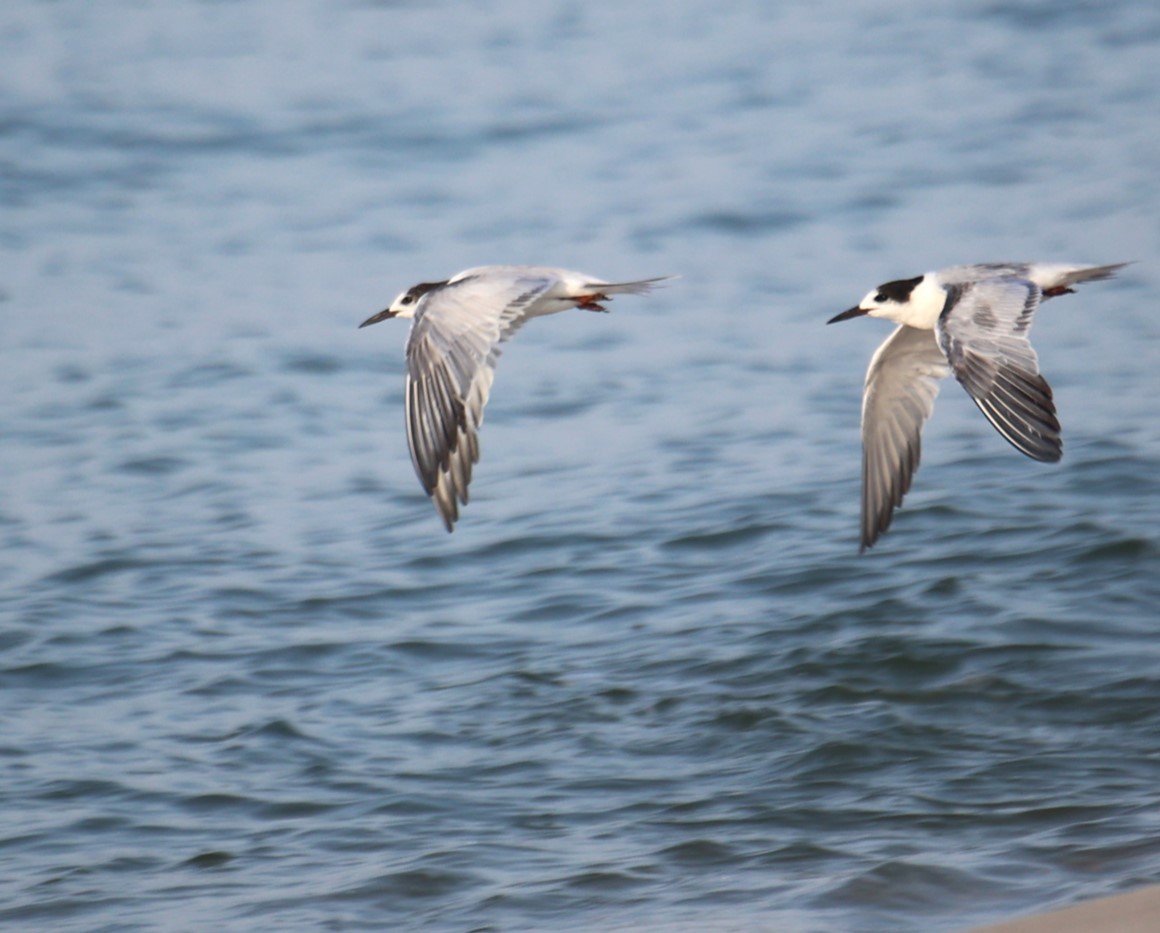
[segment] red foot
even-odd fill
[[[1043,297],[1056,297],[1061,295],[1074,293],[1074,289],[1064,286],[1058,286],[1053,288],[1042,290]]]
[[[605,312],[608,310],[597,302],[602,301],[607,301],[609,296],[599,293],[577,296],[574,300],[578,308],[591,311]]]

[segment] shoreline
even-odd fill
[[[1153,933],[1160,930],[1160,884],[1154,884],[1128,892],[1097,898],[1059,909],[1026,917],[971,928],[961,933],[1095,933]]]

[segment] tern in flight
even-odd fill
[[[663,277],[614,284],[575,271],[537,266],[496,265],[468,269],[445,281],[416,284],[398,295],[388,308],[362,322],[361,328],[393,317],[414,319],[405,351],[407,370],[405,396],[407,436],[413,465],[425,492],[431,497],[449,533],[458,517],[459,503],[466,504],[473,466],[480,456],[478,437],[502,345],[529,319],[574,308],[605,312],[601,303],[618,294],[645,294]]]
[[[1062,442],[1051,388],[1040,373],[1037,356],[1028,339],[1033,317],[1042,301],[1072,292],[1078,283],[1110,278],[1127,263],[1097,266],[1056,263],[991,263],[953,267],[886,283],[869,292],[858,305],[833,317],[828,324],[865,315],[890,319],[899,325],[873,355],[866,375],[862,407],[863,466],[862,473],[861,551],[868,549],[890,527],[894,509],[901,504],[919,464],[922,427],[931,414],[941,379],[953,373],[989,421],[1017,450],[1036,460],[1053,463],[1062,457]]]

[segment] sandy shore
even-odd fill
[[[1160,885],[1154,885],[1124,894],[1109,896],[1048,913],[974,928],[964,933],[1157,933],[1160,929]]]

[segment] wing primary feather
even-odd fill
[[[932,331],[900,325],[873,355],[867,372],[863,403],[862,431],[863,443],[862,514],[860,550],[865,551],[891,526],[894,512],[909,490],[921,459],[921,431],[933,409],[939,382],[951,371]]]

